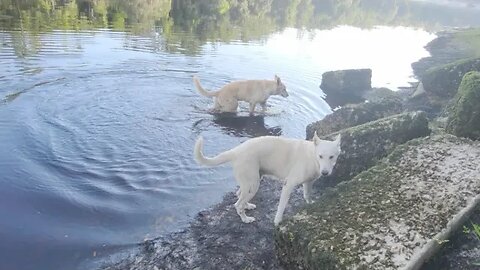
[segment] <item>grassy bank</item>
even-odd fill
[[[463,44],[467,47],[467,49],[472,55],[472,57],[480,57],[480,28],[473,28],[463,31],[461,31],[455,34],[455,38],[457,42],[459,42]]]

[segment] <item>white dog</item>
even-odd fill
[[[204,157],[203,152],[203,137],[198,138],[194,150],[194,157],[199,164],[210,166],[216,166],[231,161],[236,180],[241,189],[237,192],[238,200],[235,204],[236,211],[244,223],[254,222],[255,218],[246,216],[245,211],[257,208],[254,204],[249,203],[256,193],[259,187],[261,176],[261,172],[268,175],[272,175],[283,181],[283,188],[274,222],[277,226],[282,220],[283,214],[291,193],[296,186],[303,184],[304,197],[307,203],[311,203],[311,192],[313,183],[318,177],[330,175],[341,151],[340,147],[341,139],[340,135],[333,141],[322,140],[315,134],[312,141],[266,136],[251,139],[232,149],[224,152],[212,158]]]
[[[250,113],[253,114],[256,106],[259,103],[262,107],[262,111],[265,112],[267,99],[272,95],[280,95],[284,97],[288,97],[286,87],[278,76],[275,75],[275,80],[249,80],[232,82],[224,86],[219,90],[210,92],[206,91],[201,85],[197,77],[195,75],[193,78],[194,83],[199,93],[207,97],[215,97],[215,103],[214,110],[220,112],[237,112],[238,101],[245,101],[249,103],[250,107]]]

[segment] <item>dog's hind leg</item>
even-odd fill
[[[222,112],[236,112],[238,107],[238,100],[232,97],[226,97],[222,95],[219,95],[215,100],[215,107],[217,111]]]
[[[244,209],[248,210],[252,210],[256,209],[256,205],[255,204],[249,203],[247,201],[246,208]]]
[[[222,112],[223,110],[223,109],[218,97],[216,99],[215,97],[214,106],[213,110],[216,112]]]
[[[258,190],[260,182],[260,178],[258,170],[253,170],[249,169],[249,172],[236,172],[235,175],[237,181],[240,186],[240,192],[239,197],[235,205],[236,210],[241,219],[245,223],[250,223],[256,220],[252,217],[246,216],[245,211],[246,210],[254,209],[256,206],[253,204],[248,203],[254,196]]]
[[[256,209],[256,205],[251,203],[247,203],[246,208],[244,209],[249,210],[251,210]],[[238,199],[239,198],[241,194],[241,189],[240,188],[236,191],[236,195]]]

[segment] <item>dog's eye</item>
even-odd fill
[[[330,156],[329,159],[333,159],[334,157],[335,156]]]
[[[318,156],[320,157],[318,158],[323,159],[323,156],[321,155]]]

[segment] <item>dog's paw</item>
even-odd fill
[[[306,200],[307,205],[308,204],[311,204],[315,202],[314,200],[310,199]]]
[[[274,223],[275,226],[278,226],[282,220],[280,219],[275,218]]]
[[[247,223],[251,223],[255,221],[255,218],[253,217],[246,217],[243,221],[242,219],[243,222],[249,224]]]
[[[251,203],[247,203],[246,208],[244,209],[249,210],[251,210],[256,209],[256,205]]]

